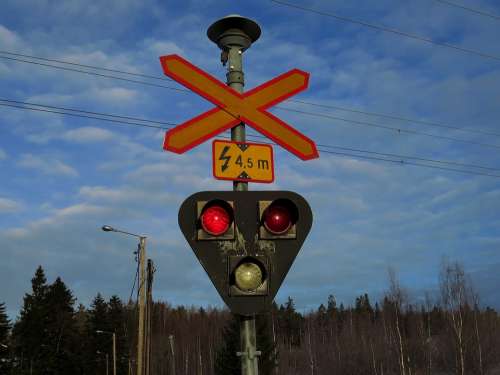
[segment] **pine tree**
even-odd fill
[[[11,325],[7,315],[5,311],[5,303],[0,303],[0,373],[8,373],[10,367],[9,348],[10,344],[8,340],[9,340],[9,333]]]
[[[47,340],[47,322],[50,311],[47,301],[47,296],[48,288],[43,268],[39,265],[32,280],[32,293],[25,295],[19,319],[14,325],[12,338],[15,357],[19,359],[16,365],[17,373],[42,373],[46,366],[46,359],[49,353],[49,348]]]
[[[126,329],[126,319],[125,308],[119,297],[115,295],[111,297],[108,303],[108,314],[107,318],[110,328],[110,332],[114,332],[116,336],[117,366],[117,373],[126,373],[128,368],[128,361],[129,351],[127,334]],[[112,336],[108,335],[108,341],[111,345]]]
[[[241,365],[240,358],[236,356],[236,353],[240,351],[240,337],[239,320],[236,315],[232,315],[232,317],[224,329],[223,338],[224,336],[224,341],[218,349],[216,353],[215,364],[215,373],[218,375],[239,375],[241,372]]]
[[[99,334],[95,331],[111,331],[112,329],[109,319],[108,312],[108,305],[99,292],[94,299],[88,312],[88,316],[85,337],[85,373],[101,375],[105,374],[105,364],[103,361],[106,352],[111,359],[111,347],[108,335]]]
[[[241,372],[241,358],[235,354],[241,351],[240,342],[240,321],[238,316],[233,314],[231,319],[224,329],[224,341],[217,351],[215,363],[215,373],[218,375],[239,375]],[[276,365],[277,353],[272,335],[271,323],[270,318],[270,314],[256,315],[256,348],[262,353],[259,357],[259,374],[266,375],[271,374]]]
[[[280,328],[281,332],[285,337],[287,345],[295,346],[299,347],[301,344],[301,336],[302,316],[296,312],[294,302],[292,298],[288,297],[287,301],[284,306],[282,304],[280,307]]]
[[[51,311],[46,320],[46,338],[49,349],[49,355],[46,359],[47,363],[46,372],[54,374],[62,374],[75,373],[79,366],[77,358],[78,353],[77,344],[80,341],[73,308],[75,300],[71,292],[66,286],[64,282],[58,277],[53,284],[49,286],[46,297],[46,303],[50,307]]]
[[[256,332],[257,350],[261,351],[261,355],[259,357],[259,374],[266,375],[271,375],[277,363],[278,352],[277,352],[272,335],[271,322],[271,318],[270,314],[265,314],[256,316]]]

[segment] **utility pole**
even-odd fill
[[[242,54],[247,49],[259,38],[261,31],[257,23],[249,19],[236,15],[230,15],[219,20],[212,24],[207,31],[207,35],[210,40],[218,45],[221,50],[221,61],[225,66],[227,63],[227,85],[239,93],[243,93],[244,85],[244,76],[242,62]],[[255,315],[251,316],[240,316],[240,333],[241,351],[236,354],[241,357],[242,375],[258,375],[258,356],[260,352],[256,350],[256,340]],[[245,124],[242,122],[231,129],[231,141],[245,142],[246,138],[245,131]],[[248,182],[243,182],[233,181],[233,191],[248,191]]]
[[[145,336],[145,375],[150,375],[151,357],[152,349],[151,345],[152,341],[152,334],[151,336],[152,328],[152,295],[153,275],[155,271],[154,265],[152,260],[148,259],[147,263],[146,302],[146,323],[145,327],[146,331]]]
[[[146,250],[146,237],[141,236],[140,239],[138,252],[139,268],[139,288],[138,290],[139,294],[138,303],[139,307],[138,328],[137,358],[137,375],[144,375],[144,340],[145,318],[145,311],[146,289],[145,276],[146,272],[145,268]]]
[[[113,375],[117,375],[116,368],[116,332],[113,332],[112,338],[113,342]]]
[[[138,326],[137,349],[137,371],[136,375],[144,375],[144,339],[145,317],[145,310],[146,292],[145,277],[146,271],[145,267],[146,251],[146,236],[136,234],[114,228],[108,225],[104,225],[101,229],[106,232],[115,232],[124,234],[139,238],[139,241],[137,254],[139,265],[138,305],[139,309]]]
[[[171,375],[175,375],[176,370],[175,363],[175,358],[174,341],[174,337],[171,333],[168,338],[169,340],[171,355]]]

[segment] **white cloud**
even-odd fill
[[[0,213],[13,213],[18,211],[22,209],[22,204],[14,200],[0,197]]]
[[[169,41],[147,40],[145,43],[150,51],[159,56],[167,55],[170,54],[174,54],[185,55],[184,51],[179,46],[174,43]]]
[[[64,133],[61,138],[65,140],[70,141],[82,143],[91,142],[99,142],[106,141],[114,137],[113,133],[107,130],[100,128],[94,127],[88,126],[90,127],[82,127],[75,129],[70,130]]]
[[[15,32],[11,31],[2,25],[0,25],[0,46],[2,46],[2,48],[13,48],[18,46],[21,44],[21,40],[17,34]]]
[[[71,177],[77,177],[79,174],[75,169],[59,160],[46,158],[40,156],[36,156],[32,154],[23,154],[20,159],[17,163],[18,166],[25,168],[37,170],[41,173],[49,175],[61,175]]]
[[[93,90],[89,95],[91,97],[100,102],[110,103],[114,103],[123,104],[123,102],[129,102],[135,100],[137,96],[137,91],[120,87],[112,87],[110,88],[102,88]]]
[[[146,204],[150,204],[156,206],[170,204],[174,202],[177,203],[180,199],[177,195],[168,192],[156,191],[153,194],[143,187],[123,187],[109,188],[101,186],[82,186],[79,191],[80,196],[90,201],[104,202],[108,204],[124,204],[129,207],[134,206],[143,206]]]

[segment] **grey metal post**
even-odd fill
[[[257,23],[252,20],[236,15],[229,15],[217,21],[210,26],[207,32],[208,38],[219,46],[221,50],[221,61],[225,66],[227,63],[227,84],[238,92],[243,94],[244,82],[244,76],[242,62],[242,54],[247,49],[260,37],[261,31]],[[241,351],[236,353],[241,359],[241,363],[242,375],[258,375],[258,356],[260,352],[256,350],[256,339],[255,316],[240,316],[240,335]],[[245,124],[242,122],[231,129],[231,140],[245,143],[246,138],[245,133]],[[235,182],[233,184],[233,190],[238,191],[248,191],[248,182]]]

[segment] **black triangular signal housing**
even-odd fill
[[[307,236],[312,224],[312,211],[306,200],[298,194],[290,191],[205,191],[193,194],[182,203],[179,212],[179,224],[183,234],[223,300],[232,312],[241,315],[251,315],[268,311],[275,296]],[[224,234],[219,236],[204,232],[204,228],[200,224],[200,216],[204,207],[211,202],[222,202],[233,210],[231,217],[232,223]],[[293,222],[285,233],[269,233],[263,222],[264,211],[276,201],[279,206],[289,206],[293,212]],[[258,264],[263,283],[251,290],[240,290],[241,284],[235,284],[234,277],[239,265],[246,262]]]

